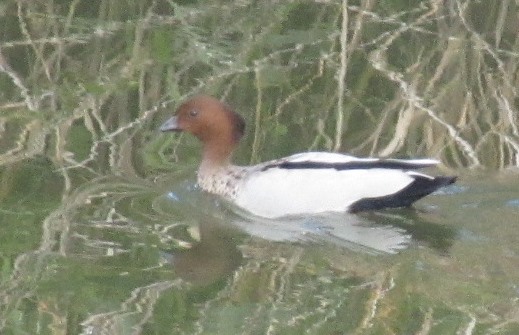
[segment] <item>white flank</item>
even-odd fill
[[[404,188],[412,182],[414,178],[401,170],[391,169],[364,169],[338,171],[334,169],[287,169],[271,168],[265,171],[252,173],[242,181],[235,199],[235,203],[255,215],[270,218],[301,214],[311,214],[335,211],[347,211],[349,206],[354,202],[364,198],[379,197],[393,194]]]

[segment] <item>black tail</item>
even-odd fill
[[[352,204],[349,209],[350,212],[356,212],[386,208],[404,207],[408,207],[413,203],[421,198],[426,196],[442,187],[449,185],[455,182],[457,178],[456,176],[440,176],[432,179],[418,175],[416,175],[413,182],[401,190],[393,194],[385,196],[372,198],[364,198]]]

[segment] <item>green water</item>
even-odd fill
[[[517,325],[510,315],[517,308],[518,288],[519,191],[516,173],[475,174],[461,169],[458,185],[418,203],[415,210],[391,210],[354,216],[324,217],[298,222],[258,222],[235,214],[223,204],[193,188],[191,172],[183,174],[161,174],[157,180],[140,181],[127,176],[106,176],[86,181],[61,199],[59,173],[47,160],[41,158],[21,162],[3,169],[4,188],[10,174],[11,192],[3,198],[0,217],[2,224],[2,320],[4,329],[10,333],[58,334],[63,333],[123,334],[136,332],[145,334],[190,333],[278,333],[418,333],[427,329],[427,333],[514,333]]]
[[[517,4],[511,1],[349,2],[151,1],[5,1],[0,4],[0,294],[0,334],[519,334],[519,153],[517,71],[519,49],[517,41]],[[331,215],[272,221],[253,219],[195,187],[200,145],[189,135],[161,134],[157,129],[181,100],[198,91],[224,98],[248,121],[247,136],[236,153],[236,162],[247,164],[307,150],[341,151],[363,156],[436,157],[445,164],[427,172],[460,176],[456,184],[418,202],[414,208],[348,215]]]

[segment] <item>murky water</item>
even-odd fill
[[[60,201],[58,171],[44,159],[31,159],[5,168],[4,173],[11,173],[12,191],[4,197],[1,214],[2,227],[2,327],[38,333],[61,333],[56,329],[73,329],[84,334],[129,333],[136,331],[144,333],[185,333],[284,333],[419,333],[425,329],[430,333],[513,333],[517,328],[513,317],[519,297],[519,191],[518,172],[482,173],[459,170],[460,182],[419,202],[414,209],[382,211],[357,215],[337,215],[279,221],[262,221],[241,215],[214,197],[201,193],[193,183],[194,171],[166,173],[148,181],[109,175],[84,182]]]
[[[517,3],[458,0],[418,2],[328,1],[232,1],[5,1],[0,4],[0,316],[0,334],[519,334],[519,152],[517,71],[519,56]],[[183,97],[200,92],[216,95],[233,105],[248,120],[247,136],[235,155],[238,163],[247,164],[308,150],[346,151],[359,156],[436,157],[445,164],[431,173],[459,175],[459,182],[416,203],[416,208],[274,220],[255,219],[198,189],[194,181],[201,146],[190,136],[162,134],[156,130]]]

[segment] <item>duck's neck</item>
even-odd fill
[[[227,143],[224,145],[216,143],[206,143],[204,145],[202,157],[201,169],[206,170],[211,170],[225,168],[231,166],[231,158],[234,146]]]
[[[220,149],[205,147],[204,148],[202,161],[197,174],[198,185],[204,190],[210,193],[216,194],[231,199],[235,197],[239,181],[246,170],[245,168],[232,165],[231,160],[232,149],[230,150],[223,150],[223,148],[230,148],[228,147],[217,147]]]

